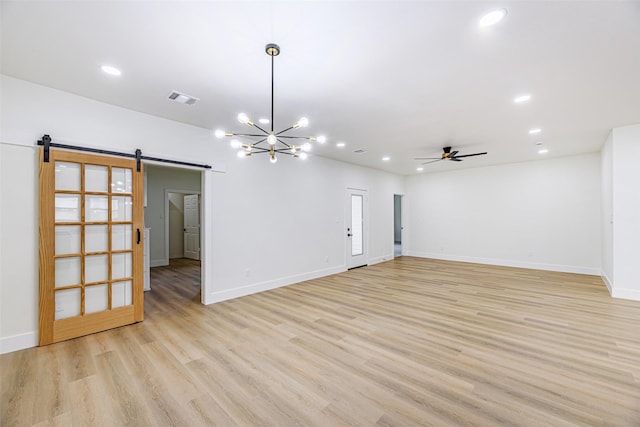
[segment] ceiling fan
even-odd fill
[[[457,155],[458,151],[451,151],[451,147],[443,147],[443,153],[440,158],[435,158],[422,157],[414,158],[414,160],[431,160],[421,164],[427,164],[445,160],[454,161],[458,162],[462,161],[462,158],[482,155],[486,155],[488,152],[475,153],[473,154]]]

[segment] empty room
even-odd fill
[[[640,426],[640,83],[640,4],[636,1],[287,1],[0,1],[0,424],[4,426],[200,426],[497,426]]]

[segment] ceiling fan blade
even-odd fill
[[[443,147],[443,152],[447,154],[449,154],[451,151],[451,147],[449,146],[447,147]]]
[[[419,158],[414,158],[414,160],[442,160],[442,158],[440,157],[435,158],[425,157],[417,157]]]
[[[421,164],[424,165],[432,163],[438,162],[444,159],[436,159],[438,160],[434,160],[427,162]]]
[[[450,157],[449,160],[459,162],[463,161],[461,160],[463,159],[459,159],[458,157]]]
[[[478,153],[462,155],[456,156],[456,158],[472,157],[473,156],[485,155],[488,153],[486,152],[481,152],[483,153]]]
[[[450,157],[455,157],[459,151],[453,151],[450,153]]]

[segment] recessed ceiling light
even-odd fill
[[[417,166],[416,171],[420,172],[424,170],[424,168],[422,167],[418,167]]]
[[[504,18],[507,14],[507,10],[503,8],[494,10],[482,16],[479,21],[479,27],[486,27],[491,26],[496,24]]]
[[[266,118],[260,118],[258,121],[262,124],[266,124],[270,123],[270,120]]]
[[[539,128],[533,128],[531,129],[527,132],[531,135],[537,134],[541,132],[542,130]]]
[[[525,94],[523,95],[517,96],[514,100],[515,103],[523,103],[528,101],[531,99],[531,95],[529,94]]]
[[[389,161],[390,159],[390,157],[388,156],[384,156],[383,158],[382,156],[382,161]]]
[[[343,142],[338,142],[337,144],[336,142],[336,147],[340,148],[344,148],[346,144]]]
[[[110,75],[115,76],[119,76],[121,75],[121,71],[118,69],[112,66],[107,65],[103,65],[101,68],[102,71]]]
[[[541,148],[543,149],[538,150],[538,154],[544,154],[548,153],[549,150],[545,148]]]

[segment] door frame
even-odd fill
[[[202,246],[203,236],[202,233],[202,218],[203,212],[202,207],[203,203],[202,198],[202,191],[184,190],[164,189],[164,220],[165,236],[164,259],[165,265],[169,265],[169,201],[168,194],[173,193],[185,195],[199,195],[200,214],[199,218],[200,224],[200,241]],[[201,252],[200,259],[202,262],[202,248],[201,246]]]
[[[394,193],[394,197],[393,201],[394,205],[394,211],[393,224],[394,234],[392,238],[392,248],[393,258],[395,258],[395,196],[400,196],[400,207],[401,213],[400,217],[401,235],[401,255],[403,256],[408,255],[408,237],[409,233],[404,232],[408,229],[407,219],[406,198],[406,194]]]
[[[345,226],[343,231],[345,234],[345,265],[347,269],[355,268],[369,265],[369,193],[367,189],[351,187],[347,187],[345,193]],[[351,264],[352,261],[350,240],[347,236],[347,225],[351,225],[351,194],[363,195],[363,227],[362,231],[363,235],[363,264],[355,265]]]

